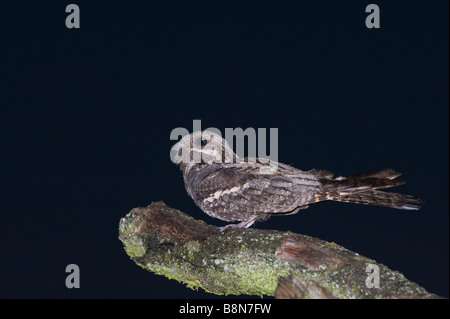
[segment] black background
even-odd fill
[[[19,1],[2,4],[0,22],[1,187],[0,278],[0,298],[194,298],[215,297],[145,271],[130,261],[117,237],[119,220],[132,208],[160,200],[195,217],[220,226],[225,223],[210,218],[199,210],[185,192],[181,174],[169,157],[171,131],[180,126],[192,131],[193,119],[201,119],[203,128],[279,128],[278,159],[301,169],[324,168],[343,175],[376,168],[391,167],[403,173],[407,184],[396,190],[423,198],[426,202],[422,210],[415,212],[330,202],[314,205],[296,215],[274,218],[255,227],[294,231],[337,243],[399,271],[431,292],[448,297],[448,192],[449,123],[448,118],[448,1],[377,1],[381,11],[381,29],[367,29],[365,8],[370,2],[353,1],[269,2],[226,1],[210,3],[206,1],[148,2],[75,1],[81,11],[81,29],[67,29],[65,7],[70,3]],[[81,289],[66,289],[65,266],[76,263],[81,269]]]

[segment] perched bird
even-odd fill
[[[313,169],[304,171],[282,163],[272,162],[258,158],[241,158],[236,155],[226,140],[219,135],[209,131],[197,131],[185,136],[172,147],[172,160],[179,165],[183,175],[186,190],[198,207],[211,216],[229,222],[240,222],[223,226],[221,230],[231,227],[246,228],[250,226],[256,221],[266,220],[272,215],[283,215],[294,214],[311,204],[327,200],[352,203],[382,206],[408,210],[417,210],[424,201],[412,196],[378,190],[405,184],[399,177],[401,174],[391,169],[381,169],[348,176],[336,176],[330,171]]]

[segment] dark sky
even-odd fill
[[[278,128],[278,159],[301,169],[322,168],[341,174],[350,174],[376,168],[391,167],[402,173],[407,183],[395,191],[422,197],[426,202],[422,210],[415,212],[331,202],[317,204],[293,216],[275,217],[255,227],[292,231],[335,242],[399,271],[431,292],[448,297],[449,281],[449,200],[449,98],[448,1],[376,1],[381,11],[381,29],[367,29],[365,7],[372,2],[350,1],[284,1],[214,1],[145,2],[75,1],[81,11],[81,29],[67,29],[65,8],[70,2],[13,1],[2,5],[0,20],[1,198],[0,298],[188,298],[215,297],[200,291],[193,291],[178,282],[146,272],[128,259],[118,238],[118,222],[129,210],[160,200],[195,217],[220,226],[225,224],[202,213],[185,192],[181,173],[170,159],[170,131],[181,126],[192,132],[193,119],[201,119],[203,128]],[[65,288],[65,266],[76,263],[81,269],[81,289]]]

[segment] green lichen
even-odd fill
[[[125,250],[128,255],[132,258],[141,257],[145,255],[146,251],[146,250],[143,237],[135,234],[131,234],[133,235],[127,235],[123,236],[123,241]]]
[[[235,241],[229,237],[234,233],[223,234],[210,241],[200,243],[194,240],[186,242],[176,247],[172,247],[163,253],[162,259],[159,257],[160,249],[148,250],[149,247],[157,248],[149,243],[155,239],[138,240],[139,235],[124,246],[131,258],[139,257],[140,263],[148,270],[186,284],[189,288],[196,289],[200,287],[206,291],[211,293],[228,295],[232,294],[267,295],[273,295],[276,288],[279,276],[287,276],[291,269],[287,263],[282,262],[275,256],[283,236],[274,234],[261,236],[249,231],[239,240]],[[259,247],[263,240],[271,253],[261,253]],[[224,245],[225,242],[236,242],[236,245]]]
[[[399,298],[410,296],[431,296],[421,287],[409,281],[399,272],[389,270],[386,266],[350,251],[334,243],[328,243],[307,236],[268,230],[246,229],[230,229],[222,233],[216,233],[201,240],[186,240],[176,236],[169,238],[152,231],[144,218],[145,208],[128,213],[126,217],[121,219],[119,227],[119,239],[123,242],[126,252],[136,264],[147,270],[185,284],[192,289],[201,288],[207,292],[222,295],[274,295],[276,288],[281,277],[301,278],[304,282],[311,281],[337,298],[377,298],[394,295]],[[337,262],[328,262],[309,268],[295,261],[283,260],[277,254],[287,236],[292,236],[306,245],[311,245],[336,257]],[[379,289],[368,289],[365,284],[367,263],[377,264],[380,268],[380,281],[384,285]],[[204,223],[183,215],[183,222]],[[155,203],[152,208],[167,207],[162,203]],[[180,211],[172,210],[177,214],[182,214]]]

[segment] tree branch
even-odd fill
[[[177,280],[195,289],[199,287],[210,293],[218,294],[251,295],[267,295],[284,298],[441,298],[436,295],[428,293],[425,289],[405,278],[402,274],[372,260],[350,251],[339,245],[308,236],[287,232],[257,229],[228,229],[221,233],[217,227],[206,224],[168,206],[162,202],[155,202],[144,208],[135,208],[119,221],[119,239],[123,242],[126,252],[134,262],[145,269],[168,278]],[[366,268],[369,264],[379,268],[379,288],[367,288],[366,281],[368,274]]]

